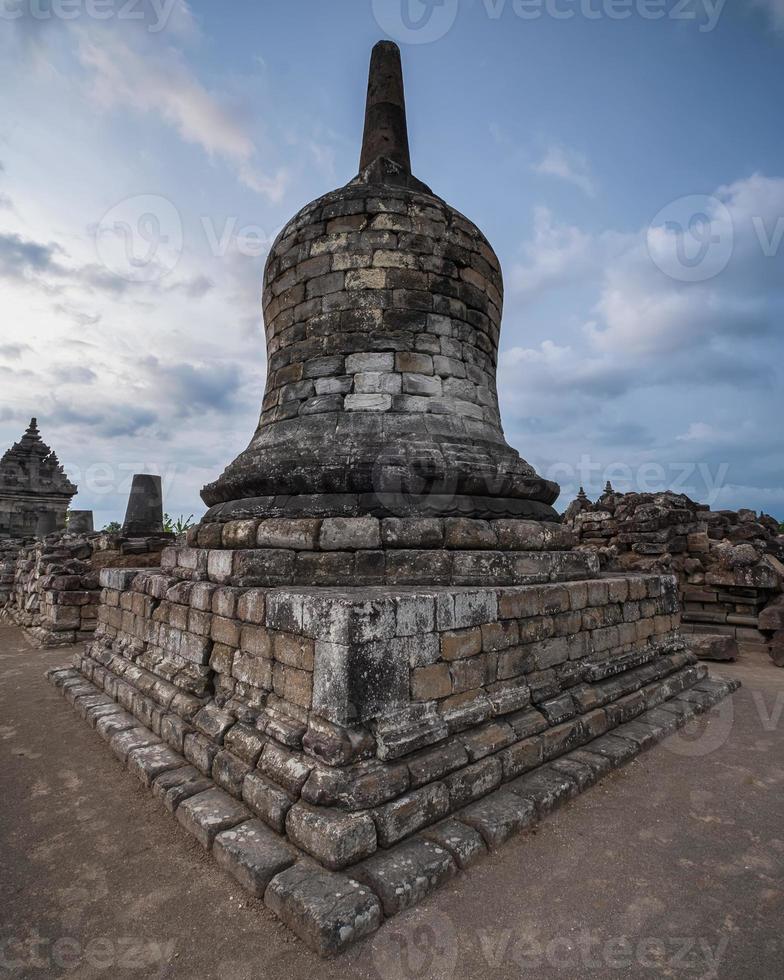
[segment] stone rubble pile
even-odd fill
[[[771,604],[778,610],[784,585],[784,537],[775,518],[746,509],[714,511],[680,493],[615,493],[610,486],[594,504],[582,492],[564,513],[564,524],[575,532],[581,548],[597,552],[603,568],[615,570],[665,571],[677,574],[682,601],[682,631],[690,637],[690,646],[705,659],[734,659],[738,646],[767,651],[777,663],[784,640],[777,612],[765,613]]]

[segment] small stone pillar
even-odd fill
[[[161,477],[153,474],[135,474],[133,480],[128,505],[122,529],[123,535],[129,537],[143,537],[163,534],[163,510]]]
[[[94,530],[93,510],[73,510],[69,512],[67,530],[73,534],[92,534]]]
[[[52,511],[41,513],[37,518],[35,534],[36,538],[43,538],[59,530],[57,513]]]

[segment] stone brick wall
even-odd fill
[[[374,589],[358,613],[356,597],[333,589],[324,595],[279,589],[242,589],[205,583],[182,583],[158,573],[108,570],[101,573],[104,586],[95,651],[111,650],[123,672],[132,665],[157,676],[165,708],[177,694],[189,708],[200,708],[202,700],[213,699],[216,707],[252,723],[264,712],[279,739],[289,747],[300,746],[309,726],[318,731],[323,721],[350,729],[370,724],[381,757],[392,753],[385,731],[395,732],[395,744],[408,750],[441,739],[451,730],[536,703],[552,722],[582,697],[583,685],[654,658],[658,647],[677,641],[678,614],[674,578],[621,578],[499,590],[419,590],[410,594]],[[339,687],[346,657],[358,667],[352,690]],[[367,746],[367,731],[358,740]]]
[[[583,582],[497,588],[369,589],[363,600],[353,590],[227,587],[208,582],[179,581],[158,571],[105,570],[97,636],[78,663],[81,671],[216,783],[329,867],[340,867],[400,840],[515,777],[615,727],[694,683],[700,676],[677,634],[679,604],[673,577],[620,575]],[[336,833],[349,843],[336,852]]]
[[[95,630],[99,597],[98,574],[90,565],[92,548],[88,539],[63,535],[50,537],[21,548],[16,557],[12,592],[5,610],[6,616],[25,629],[29,636],[42,646],[66,645],[90,638]]]
[[[161,559],[165,574],[185,580],[208,579],[216,583],[240,586],[267,586],[293,584],[328,585],[427,585],[503,583],[532,583],[587,577],[599,570],[595,557],[571,551],[574,533],[555,523],[514,520],[431,519],[366,517],[354,518],[244,520],[201,524],[187,532],[188,547],[167,548]]]
[[[91,639],[96,629],[100,596],[98,574],[101,567],[126,563],[159,565],[162,545],[170,543],[170,535],[164,539],[124,539],[118,535],[74,535],[63,533],[0,551],[0,581],[6,580],[8,587],[4,596],[0,585],[1,610],[6,619],[22,627],[34,644],[45,647],[63,646]]]
[[[16,558],[21,544],[18,540],[9,541],[0,541],[0,614],[10,598],[13,590]]]

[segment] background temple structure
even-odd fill
[[[675,576],[623,571],[603,576],[596,553],[574,549],[575,536],[551,507],[559,493],[505,442],[498,409],[496,371],[503,289],[499,261],[481,231],[411,174],[399,51],[384,41],[373,51],[360,172],[350,183],[306,206],[285,226],[270,252],[263,279],[268,375],[260,422],[248,447],[202,495],[210,510],[176,545],[164,550],[160,569],[104,569],[96,637],[70,668],[51,672],[51,679],[127,765],[221,864],[320,954],[336,953],[418,901],[469,865],[730,693],[733,683],[713,680],[683,644]]]
[[[38,533],[48,533],[65,528],[67,511],[72,498],[77,492],[77,487],[69,481],[55,453],[42,440],[34,417],[22,438],[0,458],[0,538],[24,539],[32,537]]]

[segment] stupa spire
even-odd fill
[[[411,167],[407,127],[404,88],[400,50],[394,42],[380,41],[374,47],[371,53],[363,140],[360,162],[360,172],[381,157],[389,159],[410,173]]]

